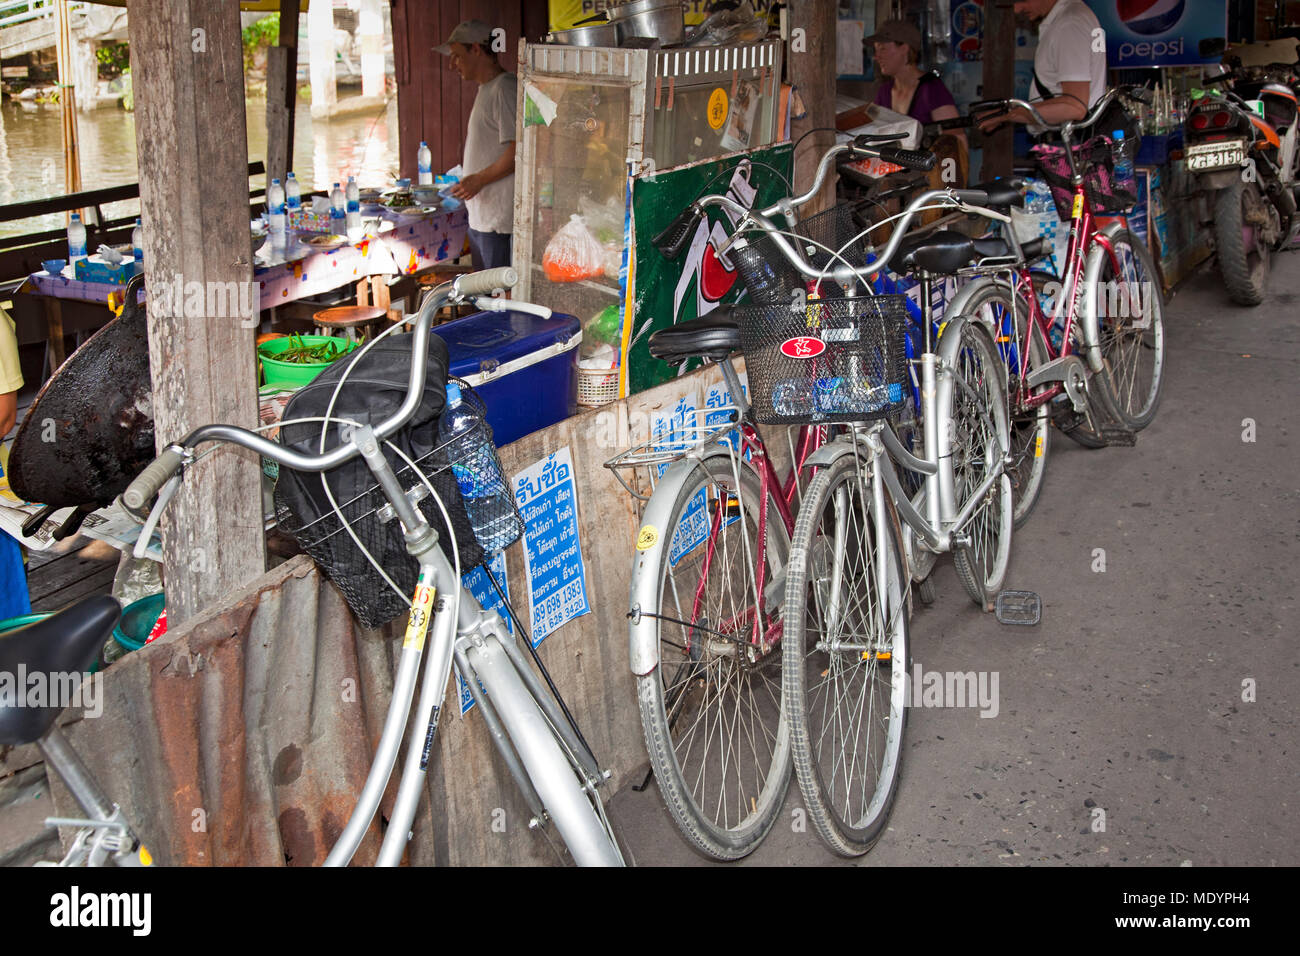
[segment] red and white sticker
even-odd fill
[[[826,346],[822,340],[814,337],[801,336],[789,339],[782,343],[780,347],[782,354],[790,358],[801,359],[813,358],[819,355],[825,350]]]

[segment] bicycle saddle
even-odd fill
[[[1013,258],[1015,253],[1004,239],[999,237],[973,239],[974,248],[977,259],[1004,258]],[[1046,246],[1046,238],[1040,237],[1028,242],[1021,243],[1021,249],[1024,254],[1026,262],[1033,262],[1044,254]]]
[[[704,316],[657,331],[650,336],[648,345],[651,355],[672,365],[676,365],[694,357],[706,357],[716,361],[724,359],[740,346],[738,325],[729,306],[723,306]]]
[[[941,230],[928,235],[903,241],[889,262],[889,268],[896,273],[922,271],[934,274],[952,274],[971,264],[977,255],[974,242],[970,237],[951,230]]]
[[[0,636],[0,745],[18,745],[37,741],[51,727],[63,708],[51,695],[66,682],[48,675],[84,673],[94,662],[103,644],[112,634],[121,613],[119,602],[109,595],[97,595],[86,599],[50,617]],[[31,677],[37,674],[45,674],[45,699],[55,706],[25,706],[33,688]]]
[[[1023,192],[1026,182],[1022,177],[1009,177],[975,185],[969,188],[984,191],[988,197],[987,207],[998,209],[1004,209],[1010,206],[1024,207],[1024,196]]]

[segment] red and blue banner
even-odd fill
[[[1227,35],[1228,0],[1085,0],[1097,17],[1106,34],[1108,65],[1113,68],[1197,65],[1219,60],[1202,58],[1198,51],[1200,40]]]

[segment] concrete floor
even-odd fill
[[[1035,513],[1015,537],[1008,587],[1038,591],[1043,601],[1043,622],[1034,628],[1005,626],[973,607],[946,560],[936,572],[940,599],[912,619],[913,660],[926,670],[998,672],[999,713],[983,720],[975,709],[915,708],[909,711],[902,778],[888,831],[868,856],[846,862],[826,850],[811,827],[799,833],[803,803],[793,782],[782,818],[759,849],[740,865],[1297,865],[1300,861],[1296,784],[1300,767],[1300,659],[1295,618],[1300,456],[1293,431],[1300,427],[1300,254],[1275,258],[1268,300],[1255,310],[1231,306],[1212,262],[1166,305],[1167,369],[1160,413],[1134,447],[1087,451],[1054,433],[1045,485]],[[643,794],[624,789],[610,808],[630,853],[640,865],[708,865],[680,837],[653,783]],[[1242,441],[1247,418],[1254,422],[1254,442]],[[1104,549],[1105,572],[1095,571],[1096,549]],[[1246,681],[1255,682],[1254,702],[1243,700]]]

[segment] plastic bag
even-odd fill
[[[558,230],[548,243],[542,258],[543,267],[547,278],[554,282],[570,282],[600,277],[605,272],[605,251],[599,242],[595,239],[582,216],[574,214],[567,223]]]

